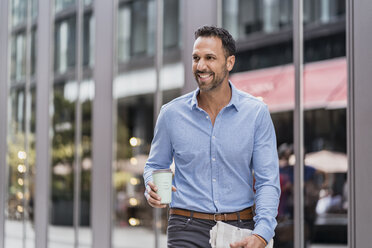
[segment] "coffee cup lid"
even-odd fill
[[[158,173],[167,173],[167,172],[171,173],[172,172],[171,169],[157,169],[159,170],[155,170],[151,173],[153,174]]]

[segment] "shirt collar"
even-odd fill
[[[230,89],[231,87],[232,95],[229,103],[226,107],[234,106],[233,107],[237,110],[235,111],[239,111],[239,95],[236,88],[235,87],[231,82],[232,81],[229,81]],[[199,94],[200,90],[198,87],[194,92],[192,97],[190,105],[191,109],[194,109],[198,107],[197,104],[197,95]]]

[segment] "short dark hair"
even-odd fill
[[[213,26],[202,26],[195,31],[195,40],[199,37],[217,37],[221,39],[223,48],[224,48],[226,57],[233,55],[235,55],[236,51],[235,41],[231,35],[226,29]]]

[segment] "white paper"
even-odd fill
[[[212,247],[213,248],[226,248],[230,247],[229,245],[234,242],[240,241],[245,237],[251,235],[252,231],[253,230],[247,229],[242,229],[229,224],[225,223],[221,221],[218,221],[215,226],[211,229],[210,234],[210,241],[209,241]],[[267,248],[273,248],[273,240],[271,239],[269,243],[266,247]]]

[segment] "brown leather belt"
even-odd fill
[[[171,208],[169,212],[169,214],[174,215],[178,215],[193,218],[208,220],[221,221],[232,221],[240,219],[241,220],[252,220],[253,218],[253,214],[252,207],[251,207],[238,212],[226,213],[218,213],[214,214],[204,213],[192,211],[181,209]]]

